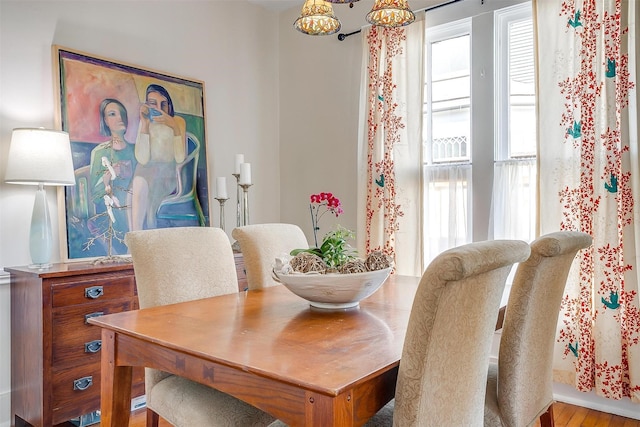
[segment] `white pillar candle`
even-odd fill
[[[239,174],[241,173],[240,166],[243,162],[244,164],[244,155],[242,154],[236,154],[235,157],[235,174]]]
[[[226,182],[226,177],[216,177],[216,194],[217,194],[216,198],[223,199],[228,199]]]
[[[251,172],[250,163],[242,163],[240,166],[240,178],[239,183],[242,184],[251,184]]]

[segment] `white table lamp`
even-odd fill
[[[50,264],[53,243],[51,223],[44,185],[63,186],[75,184],[75,176],[73,166],[69,136],[66,132],[36,128],[18,128],[13,130],[5,178],[5,182],[13,184],[38,185],[36,193],[31,222],[30,237],[30,251],[32,262],[31,268],[47,268]]]

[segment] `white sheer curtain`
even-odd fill
[[[428,265],[432,259],[445,250],[471,241],[471,232],[468,228],[469,220],[471,213],[470,196],[472,192],[472,168],[471,164],[454,165],[450,164],[425,166],[424,176],[425,180],[425,198],[424,202],[425,220],[424,226],[425,252],[424,265]]]
[[[531,242],[535,237],[536,213],[536,190],[537,168],[536,158],[530,159],[514,159],[502,161],[496,161],[494,165],[494,178],[491,220],[490,224],[493,228],[488,234],[495,239],[517,239]]]
[[[418,18],[414,23],[406,27],[397,28],[367,27],[362,30],[363,49],[358,167],[358,220],[357,241],[359,253],[366,254],[379,249],[394,258],[397,274],[421,275],[420,208],[421,192],[420,161],[423,77],[424,21]]]
[[[594,240],[593,246],[580,254],[569,279],[560,312],[553,374],[557,381],[573,384],[581,391],[595,390],[601,396],[614,399],[628,398],[640,403],[640,312],[638,275],[640,239],[640,163],[639,159],[637,87],[638,77],[638,22],[640,4],[634,0],[584,0],[562,1],[534,0],[538,61],[539,167],[541,233],[562,229],[575,229],[590,233]]]

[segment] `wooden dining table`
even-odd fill
[[[176,304],[161,306],[91,318],[89,322],[102,328],[101,391],[101,426],[121,427],[129,424],[132,366],[152,367],[202,383],[234,396],[267,412],[291,426],[358,426],[363,424],[394,396],[398,368],[412,304],[419,280],[415,277],[392,275],[374,294],[352,309],[332,310],[316,309],[281,285]]]

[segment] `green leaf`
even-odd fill
[[[309,248],[307,249],[295,249],[290,252],[290,256],[295,256],[303,252],[314,254],[319,256],[322,257],[322,252],[317,248]]]
[[[319,248],[299,249],[295,249],[290,252],[290,255],[295,256],[303,252],[311,253],[320,256],[329,268],[338,268],[357,256],[357,251],[349,245],[347,239],[354,238],[356,233],[343,227],[338,226],[336,230],[331,231],[326,234]]]

